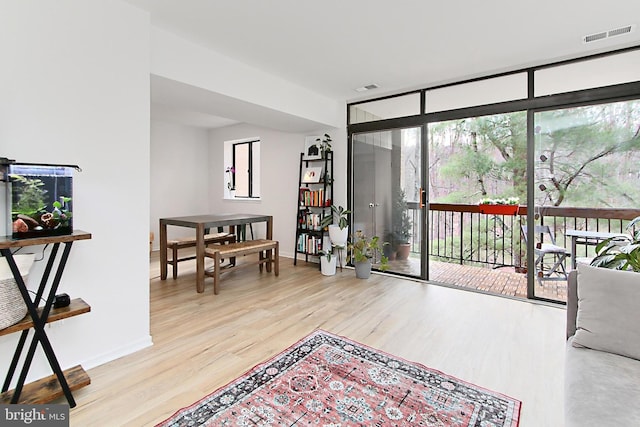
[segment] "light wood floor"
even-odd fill
[[[71,410],[71,426],[150,426],[165,419],[182,407],[187,406],[287,347],[318,327],[439,370],[483,387],[506,394],[523,401],[521,426],[563,426],[564,309],[410,281],[374,274],[367,280],[356,279],[353,270],[347,269],[333,277],[322,276],[315,265],[302,263],[295,267],[290,259],[282,258],[280,278],[249,268],[239,269],[223,276],[219,295],[213,296],[211,279],[207,279],[205,293],[197,295],[194,283],[196,265],[189,262],[181,263],[179,280],[159,281],[157,253],[150,262],[151,325],[154,346],[88,371],[93,383],[75,393],[78,406]]]

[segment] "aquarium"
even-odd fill
[[[70,234],[73,230],[72,223],[73,216],[72,195],[72,184],[74,167],[57,165],[23,164],[14,163],[6,165],[7,197],[7,204],[10,213],[12,233],[12,238],[17,239]]]

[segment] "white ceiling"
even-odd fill
[[[150,12],[152,25],[174,33],[243,63],[281,77],[315,92],[340,101],[353,101],[556,61],[640,44],[640,1],[636,0],[487,0],[483,1],[459,0],[438,1],[414,0],[125,0]],[[581,39],[586,35],[630,25],[635,25],[632,33],[586,44]],[[371,83],[379,84],[380,88],[360,94],[353,89]],[[153,114],[172,115],[166,106],[154,109]],[[205,112],[195,112],[202,116],[192,119],[206,126]],[[241,114],[235,117],[225,116],[233,121],[247,121]],[[212,126],[225,125],[229,122],[213,119]],[[152,83],[152,97],[156,90]],[[174,115],[181,110],[176,106]]]

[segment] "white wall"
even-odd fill
[[[268,214],[274,216],[273,238],[280,241],[280,249],[282,256],[293,257],[295,242],[295,232],[298,186],[299,160],[300,153],[304,151],[305,134],[286,133],[265,128],[244,124],[211,130],[209,136],[210,187],[209,192],[210,212],[234,212]],[[258,136],[261,141],[261,201],[230,200],[224,200],[223,164],[224,142]],[[334,140],[333,147],[335,151],[334,170],[336,181],[334,196],[335,201],[346,206],[346,132],[335,129],[324,129],[310,134],[321,135],[326,132],[330,134]],[[254,227],[257,237],[264,237],[264,227]]]
[[[60,290],[73,297],[81,297],[91,305],[91,313],[64,320],[48,327],[49,336],[63,368],[81,363],[85,369],[150,345],[149,324],[148,236],[149,226],[149,52],[149,15],[118,0],[61,0],[54,2],[22,0],[2,2],[0,16],[0,51],[3,55],[0,70],[0,155],[23,161],[79,164],[84,170],[74,178],[74,227],[92,233],[92,240],[75,242]],[[0,337],[0,375],[4,376],[19,334]],[[29,379],[51,374],[48,364],[39,350]]]
[[[210,181],[209,174],[209,147],[207,130],[181,125],[162,122],[153,120],[151,124],[151,181],[150,230],[154,232],[155,238],[153,245],[154,250],[159,249],[159,219],[165,217],[195,215],[209,212],[209,203],[208,198]],[[194,235],[194,230],[178,227],[169,226],[167,231],[169,239],[173,238]]]
[[[252,105],[266,107],[271,110],[306,119],[324,125],[338,127],[344,120],[345,111],[342,103],[273,75],[247,65],[196,44],[157,27],[152,27],[151,35],[152,45],[151,72],[155,75],[180,82],[218,94],[245,102]]]

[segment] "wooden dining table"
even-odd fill
[[[192,228],[196,230],[196,288],[198,293],[204,292],[204,287],[205,271],[204,267],[205,249],[204,241],[205,231],[214,228],[228,226],[230,233],[234,233],[236,226],[240,225],[266,222],[266,239],[271,240],[273,231],[273,217],[270,215],[254,214],[232,213],[220,213],[218,214],[209,214],[177,217],[159,218],[160,261],[161,271],[161,280],[166,280],[167,276],[167,227],[168,225]]]

